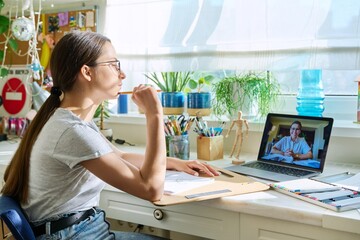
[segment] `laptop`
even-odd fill
[[[267,116],[257,159],[256,161],[246,162],[245,164],[228,167],[226,169],[237,173],[265,179],[277,182],[313,177],[323,172],[327,152],[334,119],[325,117],[303,116],[285,114],[269,113]],[[297,120],[300,124],[294,124],[291,131],[297,131],[298,137],[296,141],[291,141],[290,131],[291,125]],[[287,153],[283,153],[287,151],[292,151],[291,156]],[[304,157],[311,156],[312,152],[312,157],[304,160]]]

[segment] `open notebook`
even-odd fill
[[[269,113],[267,117],[260,146],[257,160],[246,163],[242,165],[234,165],[225,169],[242,174],[266,179],[274,181],[286,181],[295,179],[312,177],[322,173],[324,166],[329,142],[333,123],[333,119],[324,117],[303,116]],[[289,138],[290,132],[290,127],[294,121],[298,121],[302,124],[300,136],[300,140],[306,140],[300,145],[308,145],[301,147],[311,151],[313,157],[309,159],[297,159],[295,155],[292,157],[272,153],[272,148],[283,138]],[[299,144],[289,141],[288,148],[294,152],[299,151]]]

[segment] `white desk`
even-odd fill
[[[360,239],[360,212],[355,210],[339,213],[299,200],[272,190],[205,201],[163,207],[159,207],[141,199],[132,196],[109,186],[102,191],[100,206],[107,211],[108,217],[120,220],[127,221],[183,233],[214,239],[239,239],[243,240],[262,239],[272,239],[293,240],[304,239],[335,240]],[[338,164],[332,163],[325,166],[324,176],[347,171],[360,172],[360,166],[352,164]],[[230,158],[223,160],[212,161],[208,163],[221,167],[225,167],[231,164]],[[143,152],[143,147],[136,147],[120,146],[124,151]],[[158,221],[154,216],[154,210],[161,210],[165,217]],[[244,159],[255,159],[252,154],[242,154]]]
[[[100,205],[106,212],[108,217],[120,220],[127,221],[183,233],[214,239],[239,239],[243,240],[264,239],[297,240],[301,239],[336,240],[360,239],[360,213],[356,210],[339,213],[299,200],[272,190],[211,200],[164,207],[158,207],[148,202],[130,195],[108,186],[102,191]],[[2,173],[15,149],[16,145],[0,141],[0,174]],[[339,164],[326,165],[324,175],[345,171],[360,171],[360,166],[354,165],[347,165],[343,163]],[[222,160],[209,162],[220,167],[230,164],[230,160]],[[144,149],[140,147],[133,147],[121,146],[126,151],[140,152]],[[153,214],[156,209],[160,210],[164,216],[162,220],[157,220]],[[251,159],[252,155],[241,155]]]

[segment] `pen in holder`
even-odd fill
[[[166,156],[169,157],[170,156],[169,153],[169,145],[170,139],[173,137],[171,135],[167,135],[165,136],[166,148]]]
[[[187,118],[183,115],[177,116],[172,115],[165,119],[164,120],[164,126],[166,145],[166,150],[167,156],[172,157],[176,157],[184,160],[188,160],[190,156],[190,149],[188,137],[188,132],[191,126],[195,119],[193,118]]]
[[[203,160],[212,160],[223,159],[223,135],[220,135],[216,136],[208,137],[202,136],[198,136],[197,139],[197,158]]]

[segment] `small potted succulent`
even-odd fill
[[[211,82],[216,78],[212,74],[208,74],[204,72],[200,72],[198,73],[194,73],[192,77],[189,82],[188,86],[190,90],[187,95],[187,111],[189,115],[194,116],[198,114],[203,116],[207,116],[211,114],[211,93],[206,87],[211,85]],[[194,90],[196,92],[190,92]]]
[[[190,80],[191,72],[161,72],[160,74],[153,72],[154,73],[145,74],[145,76],[162,90],[161,95],[161,99],[163,110],[165,115],[178,115],[184,113],[185,96],[183,91],[187,85]]]

